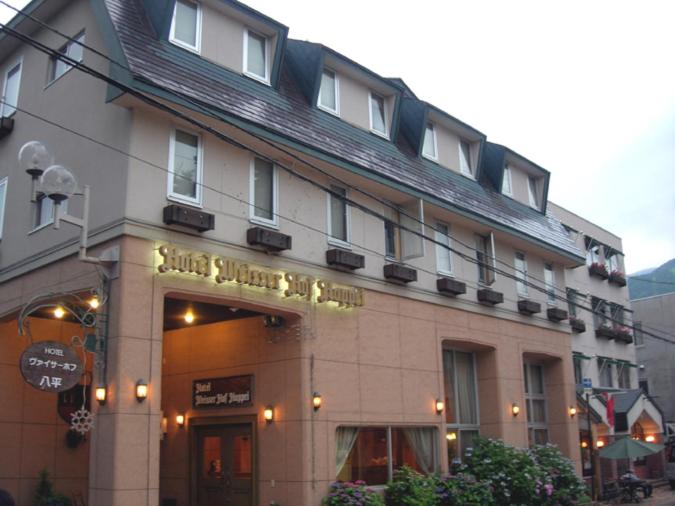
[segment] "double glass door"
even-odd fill
[[[253,441],[250,424],[229,424],[227,425],[203,426],[195,428],[195,454],[193,463],[196,475],[195,492],[195,506],[253,506]]]

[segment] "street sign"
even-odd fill
[[[591,378],[583,378],[582,380],[582,384],[584,388],[584,389],[588,389],[592,388],[592,382]]]
[[[83,373],[82,363],[73,348],[62,343],[54,341],[43,341],[34,343],[23,352],[20,361],[20,369],[25,381],[38,390],[54,393],[67,391],[78,383]]]

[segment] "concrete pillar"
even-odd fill
[[[154,307],[152,265],[148,259],[135,258],[130,248],[123,247],[119,278],[113,281],[110,302],[110,325],[108,341],[108,400],[105,406],[98,408],[96,426],[91,435],[92,448],[90,456],[90,481],[89,502],[98,506],[156,506],[159,502],[159,464],[161,377],[161,308]],[[149,384],[148,399],[139,403],[135,396],[135,384],[141,378]],[[154,314],[159,314],[159,331],[153,331]]]

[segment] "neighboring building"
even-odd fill
[[[582,382],[590,380],[594,393],[590,404],[593,441],[600,441],[604,445],[611,443],[618,437],[631,437],[661,442],[664,428],[662,414],[654,400],[642,393],[638,383],[638,363],[632,328],[634,320],[626,286],[623,248],[619,237],[559,206],[549,203],[552,213],[559,218],[579,248],[586,252],[586,265],[565,270],[565,281],[571,325],[575,332],[572,341],[575,382],[577,386],[579,413],[578,417],[584,474],[588,476],[593,472],[585,395]],[[663,456],[659,454],[633,462],[636,472],[647,478],[663,476]],[[620,462],[618,468],[602,458],[600,472],[596,463],[597,476],[605,481],[620,474],[628,463]],[[611,397],[615,409],[606,407]]]
[[[670,435],[675,435],[675,396],[673,392],[675,385],[675,342],[675,292],[656,296],[633,300],[631,302],[634,312],[633,318],[637,329],[635,337],[638,364],[640,364],[639,375],[639,384],[643,391],[656,400],[661,408],[665,418],[669,425]],[[662,337],[662,339],[655,338],[649,334],[655,334]]]
[[[0,483],[24,505],[31,503],[38,472],[48,469],[58,490],[94,505],[281,504],[288,506],[317,504],[335,479],[363,479],[371,485],[383,485],[402,464],[425,472],[446,471],[480,433],[519,446],[552,441],[581,468],[573,360],[573,349],[594,358],[600,342],[589,319],[587,333],[572,337],[564,301],[555,296],[567,285],[628,308],[623,291],[587,277],[582,249],[547,208],[549,173],[523,156],[488,141],[483,133],[418,98],[401,80],[382,77],[322,45],[287,39],[287,27],[235,1],[35,0],[26,8],[36,17],[87,45],[87,49],[19,16],[8,25],[56,52],[48,55],[7,31],[0,35],[0,59],[5,92],[0,148],[0,347],[1,404]],[[39,152],[17,164],[18,150],[33,139],[47,144],[57,163],[70,167],[81,185],[91,185],[88,257],[118,258],[108,280],[101,282],[100,267],[78,260],[79,231],[67,222],[55,231],[55,203],[39,190],[34,196],[25,163],[40,162]],[[77,387],[57,396],[26,385],[18,364],[28,344],[46,340],[75,345],[86,371]],[[614,337],[601,351],[610,359],[611,381],[636,389],[634,350]],[[68,428],[69,414],[83,406],[95,412],[95,425],[84,441]],[[108,84],[58,60],[63,54],[115,80]],[[87,210],[80,196],[73,196],[56,208],[79,218]],[[94,293],[101,307],[86,306]],[[605,371],[588,372],[595,382]]]

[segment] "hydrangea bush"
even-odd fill
[[[365,482],[359,480],[354,482],[336,482],[331,485],[328,496],[323,499],[322,506],[384,506],[384,501],[381,495],[367,488]]]
[[[490,506],[512,505],[533,506],[570,506],[586,502],[586,486],[575,473],[574,465],[553,445],[536,446],[532,449],[517,449],[497,440],[479,438],[474,443],[474,447],[465,454],[464,463],[452,466],[452,474],[445,476],[432,475],[426,476],[406,467],[396,471],[392,482],[387,484],[384,501],[374,492],[367,490],[363,482],[333,484],[329,496],[323,501],[325,506],[359,505],[416,506]]]

